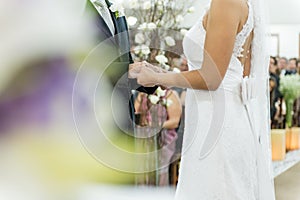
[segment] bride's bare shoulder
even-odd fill
[[[241,13],[242,10],[243,12],[243,7],[248,5],[246,3],[247,0],[212,0],[211,3],[211,8],[217,10],[226,10],[226,12],[232,12]]]
[[[246,0],[211,0],[211,3],[225,5],[229,5],[227,4],[234,6],[240,6],[246,3],[248,1]]]
[[[234,18],[235,20],[242,21],[247,17],[247,11],[248,9],[247,0],[212,0],[211,3],[209,12],[206,14],[211,15],[213,15],[218,18],[223,18],[224,16],[225,15],[229,17],[230,18]]]

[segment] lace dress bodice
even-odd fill
[[[248,7],[248,15],[246,23],[243,26],[242,30],[236,35],[235,42],[231,59],[228,69],[223,81],[223,87],[228,89],[232,83],[230,83],[234,80],[240,83],[243,77],[243,71],[244,69],[242,64],[238,58],[243,57],[243,51],[244,51],[243,47],[247,39],[251,33],[254,27],[253,10],[250,1],[247,1]],[[204,50],[204,46],[206,34],[206,30],[203,26],[203,20],[204,14],[199,21],[189,30],[185,37],[183,41],[184,54],[186,55],[188,62],[189,70],[193,70],[201,68],[203,62]]]

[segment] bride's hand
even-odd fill
[[[163,69],[162,68],[151,64],[145,61],[143,61],[143,64],[147,67],[151,69],[155,72],[160,73],[167,73],[167,71]]]
[[[151,69],[149,66],[148,68],[144,62],[142,65],[137,65],[131,68],[129,74],[129,75],[131,78],[135,78],[137,79],[137,83],[143,86],[148,87],[152,87],[156,85],[157,83],[157,73]]]

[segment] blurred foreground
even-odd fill
[[[129,158],[112,155],[110,149],[106,147],[98,127],[89,121],[97,115],[107,120],[106,130],[111,130],[109,134],[104,136],[113,146],[121,147],[129,152],[134,151],[132,138],[119,135],[118,130],[110,126],[111,115],[108,111],[105,102],[95,108],[88,92],[91,82],[98,79],[97,69],[91,67],[81,75],[81,88],[74,101],[80,112],[80,120],[84,125],[84,131],[78,133],[73,119],[72,106],[73,85],[79,68],[90,50],[94,47],[95,37],[89,23],[91,19],[82,17],[85,1],[68,1],[64,0],[56,1],[47,0],[43,1],[32,0],[20,1],[14,0],[8,1],[0,0],[0,6],[0,58],[0,183],[0,199],[11,200],[18,200],[77,199],[81,200],[100,199],[125,199],[124,195],[130,194],[145,197],[147,192],[134,192],[128,185],[133,185],[135,180],[134,174],[117,171],[108,165],[103,163],[84,146],[79,135],[84,135],[92,141],[102,154],[124,164],[129,166],[134,164]],[[99,95],[105,96],[111,92],[109,85],[99,91]],[[127,185],[124,189],[119,185]],[[119,186],[115,189],[112,185]],[[160,197],[165,197],[162,192]],[[171,193],[166,191],[167,196]]]

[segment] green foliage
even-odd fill
[[[280,81],[280,85],[279,89],[283,96],[286,102],[287,111],[286,116],[286,122],[289,128],[290,127],[292,126],[292,110],[294,101],[300,96],[300,76],[297,74],[293,75],[289,75],[282,77]]]

